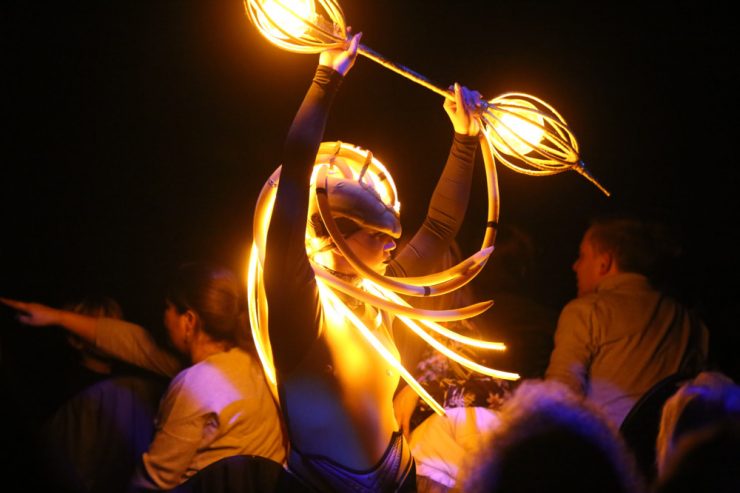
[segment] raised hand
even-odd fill
[[[42,326],[55,325],[60,323],[60,310],[55,309],[38,303],[28,303],[4,298],[0,298],[0,302],[18,311],[18,320],[24,324],[34,326]]]
[[[460,134],[474,136],[480,132],[480,104],[482,100],[482,96],[479,92],[470,90],[456,83],[450,89],[454,91],[454,99],[445,99],[443,106],[453,125],[455,132]]]
[[[347,74],[354,64],[357,56],[357,49],[363,33],[358,33],[347,40],[343,49],[331,49],[323,51],[320,56],[319,64],[333,68],[343,76]]]

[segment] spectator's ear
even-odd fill
[[[193,339],[190,339],[194,336],[196,329],[199,329],[199,317],[193,310],[189,309],[181,315],[188,340],[189,341]]]
[[[608,252],[603,252],[599,254],[598,261],[599,274],[602,276],[618,272],[618,271],[614,255]]]

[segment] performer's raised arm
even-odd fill
[[[276,366],[280,370],[297,363],[301,354],[318,335],[320,325],[318,319],[320,315],[317,289],[311,267],[306,254],[305,239],[311,175],[316,155],[323,135],[331,104],[341,82],[354,63],[361,32],[350,39],[345,49],[329,50],[322,52],[314,78],[289,130],[284,150],[281,174],[268,234],[264,279],[269,308],[271,343]]]
[[[476,107],[481,100],[480,94],[455,83],[454,88],[455,100],[445,100],[444,108],[450,118],[455,132],[452,146],[446,164],[432,196],[426,217],[421,227],[410,241],[389,265],[387,273],[394,276],[411,276],[428,274],[430,266],[437,262],[445,252],[461,227],[468,204],[476,151],[479,140],[480,124],[475,115]]]

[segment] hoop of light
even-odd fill
[[[499,211],[498,189],[495,170],[492,159],[486,157],[485,151],[484,158],[488,196],[488,219],[481,249],[469,258],[464,260],[457,265],[440,272],[426,276],[412,277],[394,277],[381,275],[365,265],[353,252],[344,239],[331,213],[327,195],[323,193],[314,194],[322,220],[334,243],[351,266],[364,277],[385,288],[398,293],[413,296],[435,296],[451,292],[470,282],[481,271],[492,251]],[[318,167],[314,174],[315,180],[314,188],[320,187],[327,188],[329,167]],[[380,176],[389,176],[384,168]],[[345,173],[344,178],[353,178]]]
[[[328,204],[322,201],[326,195],[314,192],[330,168],[346,178],[358,179],[362,175],[364,180],[370,180],[376,189],[396,210],[400,209],[395,184],[386,168],[370,153],[359,147],[340,142],[325,142],[320,145],[312,178],[310,200],[317,200],[324,223],[334,242],[353,267],[365,277],[391,291],[418,296],[439,295],[452,291],[450,285],[462,286],[471,280],[481,270],[492,250],[499,213],[499,199],[495,168],[489,155],[484,149],[483,156],[486,169],[488,197],[488,217],[481,250],[456,266],[428,276],[402,278],[381,276],[358,259],[344,241],[331,214],[327,210]],[[280,167],[273,172],[263,187],[258,198],[254,218],[254,251],[258,256],[259,264],[263,266],[267,231],[280,173]],[[335,288],[374,304],[382,303],[365,292],[332,276],[328,276]],[[486,303],[479,303],[455,310],[464,316],[456,319],[468,318],[481,313],[491,305]],[[424,317],[441,321],[449,321],[455,319],[453,315],[444,312],[426,311]],[[383,309],[395,313],[407,313],[406,307],[399,306],[394,307],[386,304]],[[314,238],[307,238],[307,244],[311,243]],[[437,289],[441,285],[446,289]]]
[[[499,197],[496,172],[493,160],[487,152],[483,152],[488,198],[487,222],[485,232],[480,250],[457,265],[437,273],[416,277],[394,277],[381,275],[368,267],[358,258],[347,244],[337,226],[329,207],[327,195],[323,193],[316,193],[316,189],[327,187],[326,182],[330,170],[344,178],[356,180],[368,180],[375,189],[396,212],[400,212],[400,204],[397,199],[397,192],[395,184],[388,170],[369,152],[359,147],[340,142],[326,142],[321,144],[317,157],[317,163],[324,163],[330,166],[315,166],[312,175],[310,200],[316,200],[322,220],[334,243],[351,266],[364,277],[389,290],[411,296],[435,296],[448,293],[465,285],[477,275],[485,264],[492,251],[499,214]],[[352,289],[342,285],[339,289]]]
[[[401,279],[409,279],[417,283],[433,280],[438,285],[449,287],[451,279],[464,285],[481,270],[492,248],[483,249],[472,264],[467,261],[437,274],[415,278],[387,278],[374,272],[353,255],[345,243],[346,252],[352,256],[351,264],[364,276],[361,288],[334,276],[317,264],[312,262],[324,309],[347,319],[390,364],[394,366],[404,380],[438,413],[445,412],[392,354],[378,347],[383,345],[364,324],[342,302],[333,292],[339,291],[396,316],[418,336],[451,359],[472,370],[499,378],[514,380],[520,378],[517,374],[495,370],[473,362],[456,353],[437,341],[422,326],[442,337],[448,338],[467,345],[490,350],[505,350],[503,343],[478,340],[458,334],[436,323],[461,320],[479,315],[491,306],[492,302],[482,302],[467,306],[444,310],[416,309],[395,293],[416,289],[432,291],[429,286],[399,283]],[[253,224],[253,241],[248,264],[248,283],[249,313],[254,341],[273,393],[277,396],[276,379],[268,332],[268,308],[264,287],[263,274],[267,233],[280,175],[280,167],[273,172],[263,187],[258,197]],[[339,142],[324,142],[320,146],[312,178],[311,201],[324,195],[316,192],[329,172],[339,173],[346,178],[369,180],[389,206],[400,209],[394,182],[386,169],[371,153],[353,145]],[[491,157],[484,153],[489,185],[489,217],[498,218],[498,191]],[[326,214],[325,225],[337,247],[342,238],[330,214]],[[495,236],[495,221],[489,221],[484,236],[483,244],[492,244]],[[432,293],[436,295],[451,291],[450,289]],[[307,246],[313,241],[307,232]]]
[[[510,93],[485,101],[481,101],[480,117],[487,146],[492,148],[492,154],[512,170],[532,176],[552,175],[569,170],[573,170],[585,177],[606,195],[611,195],[589,172],[580,156],[577,142],[563,117],[549,105],[536,97],[522,93]],[[246,12],[250,20],[267,40],[283,49],[298,53],[309,54],[346,46],[347,28],[342,10],[336,0],[244,0]],[[375,51],[361,44],[358,48],[358,53],[412,81],[448,99],[455,98],[451,92],[438,86],[422,75],[402,65],[394,63]],[[533,129],[539,136],[527,136]],[[522,128],[526,129],[523,136]]]

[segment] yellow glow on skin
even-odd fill
[[[321,281],[317,280],[322,299],[326,297],[329,301],[336,309],[335,314],[350,321],[355,328],[360,332],[378,353],[395,369],[411,388],[413,388],[420,397],[425,400],[434,411],[441,415],[445,414],[444,410],[440,404],[431,396],[405,368],[401,363],[378,339],[372,332],[333,292],[330,288],[324,285]]]
[[[352,369],[353,374],[364,374],[370,370],[367,366],[367,358],[364,358],[362,351],[357,345],[346,343],[351,336],[349,332],[353,328],[346,321],[348,308],[337,296],[329,296],[324,291],[326,288],[319,284],[320,299],[323,311],[323,315],[327,324],[331,325],[332,337],[338,339],[342,348],[341,358],[353,362],[348,367]],[[348,376],[352,379],[352,374]]]

